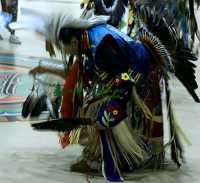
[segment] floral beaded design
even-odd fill
[[[127,80],[131,80],[131,78],[128,73],[122,73],[121,75],[121,79],[127,81]]]
[[[110,127],[114,126],[123,119],[126,115],[125,111],[123,111],[123,109],[121,105],[118,101],[114,101],[114,100],[110,102],[106,108],[102,108],[104,109],[100,112],[100,120],[105,127]]]

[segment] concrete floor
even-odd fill
[[[81,149],[77,146],[73,146],[67,149],[63,150],[59,147],[57,134],[48,132],[40,133],[32,130],[28,123],[0,123],[0,183],[25,183],[29,182],[40,183],[46,182],[51,183],[72,183],[70,182],[79,183],[86,182],[85,176],[71,173],[68,172],[70,163],[72,163],[80,153]],[[193,145],[185,147],[186,162],[180,170],[171,171],[167,170],[159,172],[150,172],[133,177],[132,180],[126,182],[151,183],[180,183],[186,183],[190,182],[195,183],[200,183],[199,173],[200,175],[200,140],[199,142],[200,134],[200,104],[195,104],[191,98],[177,80],[173,80],[172,83],[173,99],[177,118],[180,125],[190,140]],[[9,33],[7,32],[2,33],[4,40],[0,42],[0,53],[10,53],[25,56],[48,57],[48,55],[44,49],[44,42],[41,37],[30,31],[18,31],[17,34],[20,38],[22,42],[22,45],[13,45],[7,42]],[[29,7],[43,11],[52,11],[56,9],[63,9],[78,16],[79,12],[79,1],[74,1],[60,0],[53,3],[49,0],[19,0],[20,6]],[[91,182],[100,183],[107,182],[100,178],[96,178],[91,180]],[[197,76],[200,86],[200,65],[198,62]],[[198,94],[200,95],[200,89],[197,90]]]

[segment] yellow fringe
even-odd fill
[[[191,145],[191,143],[186,134],[185,134],[180,126],[177,121],[178,121],[175,116],[174,112],[172,111],[173,119],[172,121],[175,129],[174,130],[179,136],[183,141],[184,139],[184,141],[187,145]],[[172,110],[174,109],[170,109]]]
[[[138,107],[142,110],[144,114],[147,119],[152,120],[153,118],[153,116],[150,110],[146,104],[145,104],[143,100],[141,100],[141,99],[137,93],[136,89],[134,86],[132,92],[134,99],[134,101]]]
[[[176,117],[173,111],[171,97],[170,95],[169,104],[167,107],[167,111],[171,110],[169,108],[171,107],[172,114],[170,114],[172,118],[172,121],[174,129],[174,133],[175,133],[175,131],[180,138],[182,137],[182,138],[187,145],[191,145],[191,143],[186,134],[185,134],[180,126],[177,121],[178,121],[176,118]],[[171,138],[164,146],[164,148],[165,148],[170,145],[171,145],[171,144],[174,139],[175,134],[174,134],[173,134]]]
[[[130,159],[130,157],[136,161],[138,163],[139,163],[137,158],[134,157],[138,157],[142,162],[144,159],[144,152],[141,148],[137,143],[132,132],[131,133],[129,126],[128,127],[128,122],[129,121],[125,120],[121,122],[116,126],[112,128],[112,131],[117,143],[120,148],[121,151],[123,151],[123,155],[125,155],[125,157],[124,158],[128,160],[130,164],[131,162],[132,161],[127,159]]]
[[[82,128],[77,128],[79,129],[72,130],[70,133],[69,138],[70,144],[78,144],[80,139],[81,129]]]
[[[86,4],[90,3],[89,2],[89,0],[82,0],[79,2]]]

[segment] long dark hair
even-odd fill
[[[66,27],[62,28],[61,29],[59,33],[59,40],[61,40],[64,44],[68,44],[70,43],[72,38],[75,37],[78,41],[78,47],[79,57],[81,57],[81,45],[82,35],[82,31],[80,29],[70,28],[64,28]]]
[[[71,41],[72,37],[74,37],[78,39],[79,42],[81,39],[81,34],[82,36],[81,31],[82,30],[71,28],[61,28],[59,35],[59,39],[65,44],[69,44]]]

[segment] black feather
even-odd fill
[[[171,97],[171,91],[170,91],[168,82],[166,82],[166,98],[167,106],[169,106],[168,111],[168,116],[170,127],[170,135],[172,140],[171,145],[171,156],[172,160],[176,163],[179,168],[181,165],[180,159],[183,160],[183,147],[176,130],[174,123],[174,117],[172,108],[170,99]]]
[[[178,30],[179,34],[179,36],[182,36],[185,45],[190,46],[190,45],[194,46],[194,39],[195,35],[200,39],[200,33],[199,33],[194,9],[195,5],[199,6],[200,4],[200,0],[168,0],[161,1],[159,0],[137,0],[135,1],[130,1],[132,9],[140,20],[144,21],[146,24],[146,19],[148,19],[149,13],[150,15],[151,13],[158,23],[160,18],[161,20],[163,17],[166,21],[168,25],[172,25]],[[150,21],[155,23],[154,18]],[[192,39],[192,42],[190,42],[190,35]]]
[[[196,61],[197,57],[193,54],[191,49],[185,43],[183,39],[179,37],[178,33],[176,31],[172,26],[168,24],[165,18],[160,18],[160,16],[159,15],[149,11],[148,9],[142,8],[141,7],[141,11],[143,11],[142,16],[146,17],[145,18],[145,24],[149,31],[159,38],[163,45],[165,46],[169,53],[172,59],[175,71],[175,74],[177,77],[186,88],[196,102],[200,102],[199,98],[195,92],[195,90],[198,86],[196,81],[195,72],[196,65],[190,62],[192,61]]]
[[[179,41],[177,46],[175,55],[174,56],[174,60],[175,74],[177,77],[182,83],[183,84],[194,99],[196,102],[200,102],[200,100],[195,91],[198,87],[198,85],[196,81],[195,71],[196,65],[190,62],[191,61],[195,61],[198,59],[192,53],[190,49],[186,48],[185,49],[182,41]]]
[[[22,117],[27,118],[31,112],[32,109],[31,106],[33,102],[33,100],[34,102],[36,98],[32,92],[26,99],[24,103],[23,102],[22,113]]]
[[[37,100],[36,105],[35,103],[33,110],[32,108],[31,115],[29,116],[34,117],[38,117],[41,113],[42,111],[46,111],[47,110],[47,106],[46,102],[47,96],[45,95],[40,96]]]
[[[56,131],[70,131],[83,125],[90,125],[91,123],[92,122],[88,119],[76,118],[69,118],[65,119],[61,118],[62,119],[58,119],[47,121],[31,124],[31,125],[35,130],[39,130],[43,131],[47,130]]]

